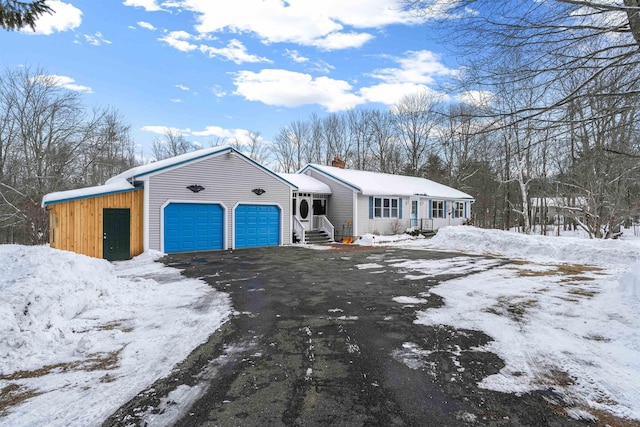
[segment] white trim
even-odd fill
[[[288,229],[293,235],[294,225],[294,219],[295,215],[293,213],[293,193],[299,191],[292,188],[290,189],[289,202],[289,225]],[[293,243],[293,238],[294,237],[290,236],[289,244]],[[281,240],[281,245],[284,245],[284,240]],[[282,236],[283,238],[284,236],[284,231],[283,229]],[[281,209],[281,214],[282,216],[283,212]],[[235,228],[235,223],[234,226]]]
[[[223,212],[223,222],[222,226],[223,240],[223,250],[227,249],[226,223],[227,207],[223,202],[219,201],[197,201],[191,200],[169,199],[162,204],[160,208],[160,251],[164,253],[164,211],[165,207],[172,203],[190,204],[217,205],[221,205]]]
[[[151,182],[147,180],[148,181],[144,181],[143,196],[143,247],[144,251],[148,251],[150,249],[149,245],[150,229],[150,191],[149,187]]]
[[[313,167],[309,167],[309,168],[303,171],[302,174],[309,176],[322,182],[324,182],[315,177],[311,174],[305,173],[308,171],[315,172],[322,176],[327,178],[332,181],[352,191],[356,192],[361,192],[361,189],[356,185],[347,182],[336,177],[329,173],[319,169]],[[329,184],[324,183],[327,185]]]
[[[413,205],[414,201],[417,204],[416,209],[416,215],[415,219],[416,221],[421,218],[422,218],[420,210],[421,206],[421,199],[423,198],[416,196],[410,196],[412,197],[408,198],[409,204],[409,208],[408,210],[410,223],[409,221],[410,228],[412,225],[412,223],[414,219],[412,215]]]
[[[359,193],[357,191],[353,190],[352,191],[352,207],[353,205],[352,214],[352,234],[355,236],[359,236],[358,229],[358,197]]]
[[[284,246],[284,212],[282,206],[278,203],[262,202],[258,202],[238,201],[233,207],[231,212],[232,216],[231,223],[231,232],[232,248],[236,250],[235,233],[235,211],[239,205],[249,205],[272,206],[276,206],[280,211],[280,233],[279,246]],[[289,228],[290,231],[293,228]],[[292,217],[292,215],[289,216]]]

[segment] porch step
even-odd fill
[[[308,244],[329,243],[333,241],[324,231],[320,230],[309,230],[305,232],[305,243]]]

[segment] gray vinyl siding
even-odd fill
[[[281,244],[291,244],[291,187],[278,179],[266,170],[235,154],[222,153],[202,160],[196,161],[152,175],[149,179],[149,249],[161,250],[161,207],[168,201],[188,201],[221,203],[225,209],[225,248],[233,248],[233,223],[234,207],[238,204],[275,204],[281,207]],[[185,187],[195,184],[203,186],[205,189],[196,194]],[[257,188],[267,190],[260,197],[251,191]]]
[[[332,193],[328,200],[327,217],[334,227],[336,235],[334,238],[341,237],[343,229],[349,221],[353,221],[353,197],[354,191],[350,188],[341,183],[311,169],[307,169],[304,173],[326,184],[330,187]]]

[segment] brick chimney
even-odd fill
[[[337,156],[335,156],[331,164],[334,167],[336,167],[344,169],[345,167],[345,162],[342,160]]]

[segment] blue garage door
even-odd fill
[[[171,203],[164,208],[164,252],[168,253],[223,249],[223,208],[217,204]]]
[[[239,205],[235,211],[235,248],[243,248],[265,246],[276,246],[280,244],[280,211],[277,206],[269,205]]]

